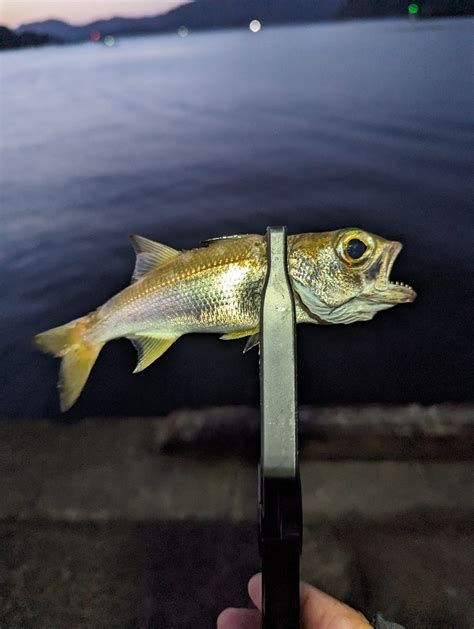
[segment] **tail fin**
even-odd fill
[[[46,331],[35,336],[34,341],[38,348],[45,352],[62,358],[58,384],[61,412],[68,411],[78,398],[87,380],[91,370],[104,343],[92,344],[84,340],[84,332],[90,327],[93,314],[91,314],[61,326]]]

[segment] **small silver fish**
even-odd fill
[[[122,337],[130,339],[138,351],[138,362],[134,372],[142,371],[158,358],[182,335],[195,332],[218,333],[225,340],[249,337],[244,352],[258,343],[260,302],[267,266],[265,237],[260,235],[239,235],[206,241],[205,246],[187,251],[180,251],[138,236],[131,237],[137,256],[131,284],[94,311],[80,318],[37,335],[34,340],[39,348],[62,359],[58,384],[61,410],[66,411],[73,405],[79,396],[101,349],[108,341]],[[389,280],[391,269],[402,245],[356,228],[348,228],[329,232],[300,234],[288,237],[288,270],[295,296],[297,322],[321,324],[349,323],[371,319],[377,311],[415,300],[416,294],[410,286]]]

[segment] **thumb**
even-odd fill
[[[301,623],[303,629],[371,629],[371,625],[362,614],[327,594],[302,581],[300,585],[300,597]],[[250,580],[248,586],[249,596],[260,611],[262,604],[262,581],[260,573],[253,576]]]

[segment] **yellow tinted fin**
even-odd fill
[[[92,344],[84,340],[84,333],[94,319],[94,315],[92,314],[39,334],[34,339],[36,345],[43,351],[62,358],[58,384],[60,400],[60,407],[62,412],[69,410],[79,396],[87,380],[91,370],[104,343]]]
[[[225,334],[219,337],[222,340],[234,340],[242,338],[253,335],[258,329],[259,328],[256,328],[247,330],[240,331],[236,331]]]
[[[58,386],[60,398],[60,407],[62,412],[69,410],[78,398],[87,381],[92,368],[103,345],[103,344],[88,347],[84,345],[75,345],[66,353],[61,362],[60,372]]]
[[[148,336],[136,335],[129,338],[137,351],[138,357],[138,361],[133,373],[137,373],[145,369],[162,355],[179,337],[179,336],[172,338],[164,338],[153,336]]]
[[[130,238],[137,257],[134,270],[132,277],[132,282],[139,280],[147,273],[152,270],[172,260],[178,256],[180,252],[172,248],[137,235],[131,235]]]

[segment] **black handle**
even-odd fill
[[[267,629],[298,629],[300,602],[299,594],[300,560],[302,537],[302,516],[301,489],[299,476],[292,479],[264,478],[260,473],[260,551],[262,562],[262,628]]]

